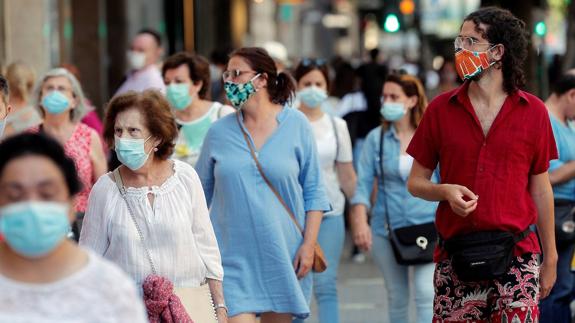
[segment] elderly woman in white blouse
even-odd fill
[[[94,186],[90,195],[79,244],[90,248],[119,265],[141,286],[147,276],[153,273],[167,278],[177,287],[197,287],[207,280],[216,309],[219,322],[227,322],[227,309],[224,303],[222,283],[223,271],[219,250],[209,216],[200,180],[192,167],[184,162],[169,159],[173,152],[177,129],[169,104],[159,92],[150,90],[142,92],[129,92],[116,97],[109,104],[105,121],[104,137],[110,147],[114,147],[119,160],[123,165],[119,167],[119,174],[125,190],[125,201],[117,186],[112,172],[103,175]]]

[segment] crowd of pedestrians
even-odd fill
[[[341,59],[301,58],[291,67],[285,57],[258,47],[242,47],[230,53],[227,62],[216,65],[198,54],[179,52],[160,62],[163,51],[160,35],[146,28],[136,35],[126,56],[131,72],[104,108],[103,124],[95,114],[71,64],[52,69],[39,77],[25,62],[12,62],[0,78],[0,291],[0,322],[123,322],[273,323],[303,322],[309,317],[311,296],[316,298],[320,323],[340,323],[337,279],[348,222],[357,257],[370,253],[384,278],[391,322],[407,322],[409,299],[415,299],[416,322],[570,322],[575,282],[572,270],[575,232],[575,70],[560,77],[545,102],[524,90],[528,35],[524,23],[506,10],[488,7],[467,15],[455,40],[454,63],[445,63],[443,92],[428,102],[425,85],[417,76],[394,70],[379,62],[379,51],[373,50],[367,63],[356,68]],[[226,95],[213,97],[214,87]],[[214,81],[213,73],[221,73],[221,80]],[[454,71],[463,83],[455,82]]]

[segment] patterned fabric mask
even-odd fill
[[[251,79],[245,83],[235,83],[227,80],[224,84],[224,88],[228,99],[233,106],[235,108],[239,110],[244,103],[257,91],[252,81],[261,75],[257,74]]]
[[[490,49],[483,52],[472,51],[462,48],[456,49],[455,58],[455,63],[457,72],[459,76],[462,80],[467,80],[479,75],[485,70],[496,63],[495,61],[490,63],[488,57],[488,53]]]

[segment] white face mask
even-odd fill
[[[128,51],[127,54],[127,58],[128,64],[131,69],[137,70],[142,69],[145,65],[146,56],[145,53],[134,51]]]

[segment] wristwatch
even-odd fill
[[[227,306],[223,303],[218,303],[220,304],[216,304],[214,307],[215,310],[217,310],[221,308],[225,309],[227,315],[228,310]]]

